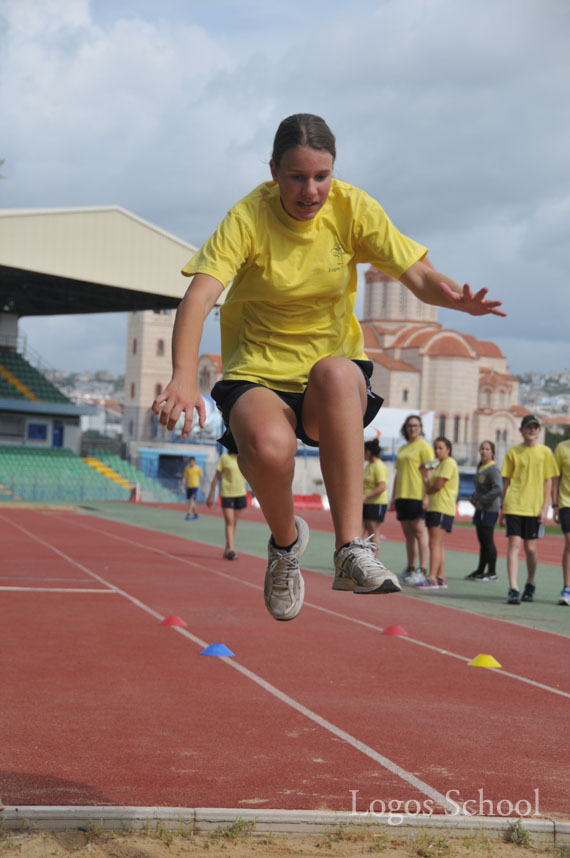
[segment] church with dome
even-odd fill
[[[478,444],[485,439],[492,440],[498,447],[497,454],[501,459],[505,450],[520,440],[518,427],[525,410],[518,405],[518,380],[509,373],[506,358],[496,344],[442,326],[438,321],[438,308],[423,303],[397,280],[372,267],[365,272],[365,291],[363,313],[360,321],[364,335],[366,354],[374,363],[373,390],[384,397],[386,407],[404,409],[414,412],[434,411],[434,434],[447,436],[454,445],[453,456],[460,461],[473,464],[477,458]]]

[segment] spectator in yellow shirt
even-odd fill
[[[434,450],[437,463],[436,468],[430,467],[432,463],[421,464],[420,468],[428,497],[428,508],[426,514],[426,526],[428,530],[430,555],[430,567],[429,576],[415,586],[423,591],[437,592],[448,588],[445,576],[445,534],[451,532],[455,515],[459,484],[459,477],[457,464],[451,455],[452,451],[452,444],[445,436],[440,436],[434,440]]]
[[[553,504],[555,521],[560,524],[564,538],[564,547],[562,559],[563,583],[563,588],[560,594],[559,605],[570,606],[570,439],[559,443],[554,452],[555,460],[559,470],[559,477],[553,477]]]
[[[379,547],[379,533],[381,525],[384,520],[387,507],[387,482],[388,476],[386,467],[380,458],[381,450],[378,439],[374,439],[364,443],[364,458],[366,462],[363,477],[363,536],[369,538],[371,543]]]
[[[522,602],[534,602],[537,561],[537,539],[543,535],[552,491],[552,479],[558,476],[558,468],[551,450],[539,442],[541,423],[536,415],[526,414],[519,425],[524,442],[508,450],[501,472],[503,479],[503,501],[498,524],[506,523],[506,534],[508,538],[507,568],[509,577],[508,604],[518,605]],[[527,579],[522,598],[518,586],[518,560],[521,544],[524,543],[527,569]]]
[[[186,516],[186,520],[195,520],[199,518],[196,508],[196,499],[199,487],[201,487],[203,474],[202,469],[196,463],[195,457],[189,457],[188,462],[183,472],[181,483],[181,489],[186,491],[186,495],[188,502],[188,508]]]
[[[216,486],[219,481],[221,502],[225,525],[225,549],[223,555],[224,559],[231,560],[236,560],[239,556],[234,549],[234,545],[237,523],[242,510],[247,507],[247,499],[245,481],[239,468],[237,454],[225,453],[220,457],[214,478],[212,481],[206,505],[210,507],[214,504]]]
[[[400,576],[400,582],[412,586],[424,581],[427,574],[429,551],[429,540],[425,522],[425,509],[427,505],[424,482],[420,470],[420,466],[434,460],[434,451],[432,445],[423,438],[423,425],[420,415],[412,414],[407,417],[400,431],[406,442],[398,449],[390,509],[395,510],[403,532],[406,544],[407,566]],[[416,567],[416,544],[418,562]]]

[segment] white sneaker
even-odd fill
[[[403,571],[399,574],[398,579],[401,582],[405,582],[409,576],[414,574],[416,570],[413,570],[415,569],[409,567],[405,567]]]
[[[268,543],[269,560],[265,578],[264,594],[266,607],[271,615],[277,620],[286,621],[295,618],[301,610],[304,598],[304,582],[300,572],[299,561],[307,546],[309,537],[309,528],[304,520],[296,516],[295,521],[298,536],[296,541],[289,551],[281,551],[274,546],[272,537]]]
[[[424,573],[419,568],[408,572],[403,576],[400,577],[400,582],[407,586],[415,586],[419,583],[423,581],[425,577]]]
[[[421,582],[425,580],[426,576],[424,572],[419,568],[412,574],[410,583],[414,586]]]
[[[375,551],[377,547],[370,538],[364,539],[356,538],[347,545],[340,548],[334,553],[335,571],[335,576],[332,587],[335,590],[347,590],[363,594],[401,592],[397,577],[378,560]]]

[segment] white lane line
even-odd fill
[[[92,527],[82,522],[73,521],[74,525],[94,532],[99,534],[103,533],[110,537],[193,567],[216,575],[238,584],[249,587],[258,591],[263,591],[263,586],[246,581],[200,563],[170,553],[164,550],[143,544],[129,538],[114,534],[99,528]],[[570,693],[508,671],[501,669],[492,671],[498,676],[507,677],[570,700]],[[333,610],[305,600],[304,606],[381,633],[384,628]],[[420,646],[436,653],[469,663],[472,659],[450,651],[411,637],[402,636],[400,639],[414,645]]]
[[[39,581],[43,582],[54,581],[74,583],[85,581],[84,578],[53,577],[48,576],[0,576],[0,581]]]
[[[0,591],[27,592],[71,593],[97,593],[114,594],[115,590],[107,589],[79,588],[34,587],[0,586]]]
[[[449,811],[457,813],[457,805],[436,789],[402,768],[361,741],[303,705],[235,660],[235,658],[221,657],[222,661],[279,700],[345,742],[352,747],[433,800],[436,804]],[[32,539],[42,545],[106,586],[158,620],[162,621],[166,618],[132,595],[107,581],[99,575],[27,529],[16,523],[9,523]],[[202,648],[209,645],[205,642],[182,627],[172,627],[177,632]]]

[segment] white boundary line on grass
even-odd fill
[[[222,661],[273,696],[322,728],[340,739],[416,789],[433,800],[436,804],[451,812],[456,812],[457,805],[437,790],[411,773],[403,769],[395,763],[331,722],[317,714],[248,669],[231,657],[217,657]],[[20,525],[6,519],[0,514],[1,518],[39,544],[52,551],[66,561],[109,588],[161,622],[165,617],[129,593],[114,585],[45,540]],[[174,630],[202,648],[206,648],[208,644],[184,628],[174,626]]]
[[[235,577],[221,571],[170,553],[162,549],[152,547],[128,538],[111,533],[101,528],[91,527],[83,522],[73,521],[73,525],[98,533],[103,533],[112,538],[161,555],[170,559],[208,572],[219,576],[238,584],[249,587],[258,591],[264,591],[262,586]],[[570,700],[570,693],[508,671],[501,669],[492,671],[496,674],[513,679]],[[357,624],[382,634],[384,628],[305,600],[304,607],[310,607],[316,610],[346,621]],[[408,636],[400,636],[404,641],[461,661],[467,664],[471,661],[473,657],[467,657]]]

